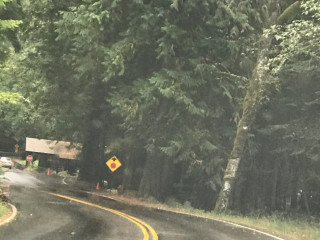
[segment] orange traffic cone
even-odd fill
[[[46,175],[47,174],[49,177],[50,173],[50,169],[48,167]]]
[[[99,190],[100,186],[99,188],[99,181],[96,186],[96,190]]]

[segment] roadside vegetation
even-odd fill
[[[28,165],[27,167],[27,161],[22,159],[14,159],[15,163],[17,163],[21,165],[21,166],[26,168],[24,169],[27,171],[36,171],[38,170],[39,160],[36,160],[29,164]]]
[[[3,202],[0,201],[0,220],[1,218],[1,217],[5,216],[7,212],[7,205]],[[0,193],[1,195],[1,191]]]
[[[6,197],[4,194],[1,182],[1,175],[5,174],[4,173],[4,171],[2,167],[0,165],[0,218],[4,216],[7,212]]]
[[[248,227],[290,240],[316,240],[320,239],[320,223],[319,219],[306,217],[302,215],[296,216],[286,216],[281,212],[269,214],[263,213],[247,216],[236,213],[228,214],[209,212],[191,207],[189,202],[182,204],[173,199],[170,199],[165,202],[160,202],[153,198],[143,199],[136,197],[132,194],[119,195],[114,192],[108,191],[107,195],[113,198],[128,204],[137,205],[153,208],[160,209],[193,215],[195,216],[221,220],[237,224]]]
[[[319,222],[311,220],[304,216],[299,218],[290,217],[290,216],[285,217],[280,213],[275,213],[270,216],[257,216],[259,217],[251,216],[223,215],[224,214],[208,214],[214,218],[215,218],[250,227],[261,231],[279,236],[285,239],[296,240],[316,240],[320,238],[320,228]]]

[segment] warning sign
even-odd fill
[[[114,156],[113,157],[109,159],[106,163],[106,164],[112,172],[113,172],[119,168],[122,164],[121,163],[117,158],[118,157]]]

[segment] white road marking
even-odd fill
[[[66,177],[64,177],[62,181],[63,184],[68,185],[65,181]]]

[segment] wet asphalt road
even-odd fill
[[[53,192],[63,194],[74,198],[79,199],[117,210],[140,219],[150,225],[157,233],[159,240],[270,240],[274,238],[258,233],[219,222],[206,219],[166,212],[147,208],[130,206],[108,199],[89,194],[78,188],[62,183],[63,178],[36,173],[31,174],[15,169],[6,174],[10,188],[10,198],[12,202],[18,209],[18,214],[16,220],[6,225],[0,227],[0,240],[26,240],[30,239],[45,240],[90,239],[135,240],[143,240],[143,234],[140,228],[129,220],[110,212],[80,203],[75,202],[50,195],[46,192]],[[150,233],[150,240],[152,240],[152,236]]]

